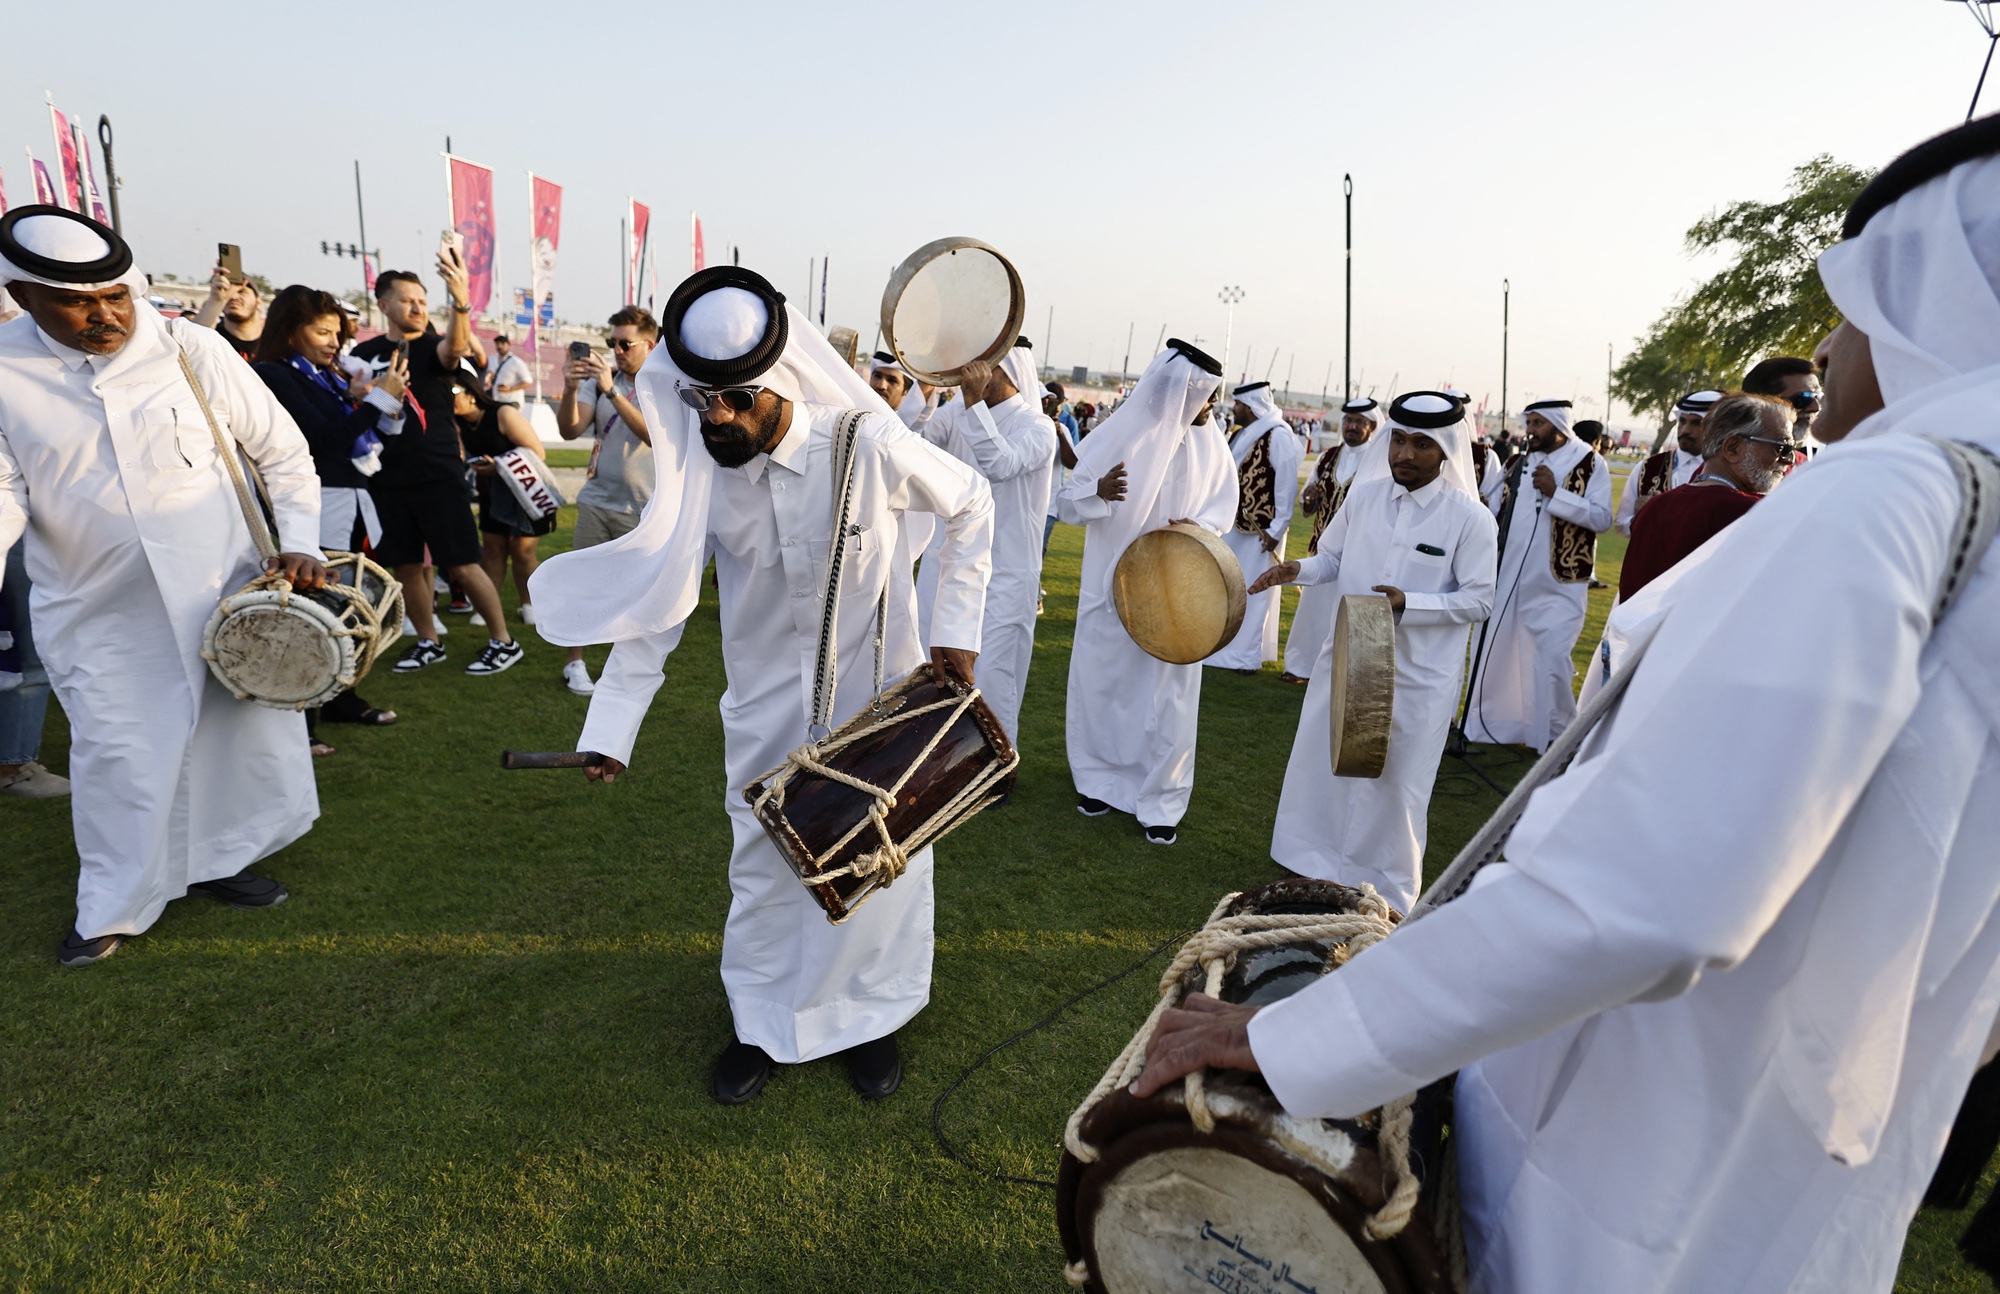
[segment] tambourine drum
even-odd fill
[[[1246,612],[1246,589],[1239,560],[1219,537],[1193,523],[1178,523],[1140,535],[1120,557],[1113,575],[1113,598],[1119,618],[1134,642],[1149,654],[1171,664],[1197,663],[1227,645],[1238,633]]]
[[[996,717],[975,690],[937,685],[927,664],[887,691],[826,740],[802,749],[742,792],[775,844],[833,924],[843,923],[868,896],[900,875],[903,858],[934,842],[1012,790],[1019,758]],[[873,792],[860,790],[828,772],[865,783]],[[879,824],[870,811],[882,806]]]
[[[1387,759],[1393,714],[1395,670],[1395,616],[1386,596],[1348,595],[1340,598],[1333,633],[1330,720],[1330,747],[1333,772],[1338,776],[1373,778],[1381,776]]]
[[[921,380],[934,385],[958,385],[956,370],[973,360],[995,361],[1013,346],[1022,329],[1026,309],[1025,292],[1018,272],[1000,252],[985,243],[966,237],[946,237],[917,249],[892,273],[882,300],[880,322],[885,342],[903,366]]]
[[[359,553],[333,553],[328,556],[329,583],[320,590],[299,593],[283,580],[262,575],[220,602],[204,631],[202,656],[217,679],[237,698],[285,711],[318,707],[361,680],[386,648],[400,636],[404,605],[401,587],[383,568]]]
[[[1071,1131],[1094,1161],[1066,1150],[1058,1173],[1057,1218],[1071,1283],[1098,1294],[1211,1294],[1215,1290],[1284,1294],[1455,1294],[1454,1271],[1463,1271],[1455,1232],[1440,1232],[1440,1217],[1456,1222],[1455,1203],[1444,1189],[1449,1078],[1395,1105],[1350,1120],[1302,1118],[1285,1113],[1257,1073],[1209,1069],[1203,1073],[1202,1098],[1214,1125],[1204,1133],[1190,1116],[1184,1079],[1142,1100],[1124,1082],[1087,1107]],[[1229,1002],[1263,1006],[1304,989],[1347,959],[1345,943],[1338,937],[1240,950],[1223,974],[1219,996]],[[1360,912],[1381,900],[1331,882],[1291,878],[1236,895],[1226,914],[1339,915]],[[1395,1226],[1382,1225],[1406,1162],[1415,1193],[1398,1205]],[[1408,1135],[1407,1157],[1387,1150],[1385,1129],[1391,1121]],[[1182,993],[1204,989],[1207,975],[1199,964],[1182,980]]]
[[[855,364],[859,353],[860,336],[856,330],[836,325],[827,332],[827,340],[832,347],[851,368]]]

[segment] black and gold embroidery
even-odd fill
[[[1235,524],[1235,530],[1248,534],[1265,532],[1275,519],[1277,510],[1275,500],[1276,474],[1269,453],[1271,432],[1267,431],[1245,458],[1239,469],[1239,504]]]
[[[1597,534],[1583,526],[1557,518],[1551,514],[1551,543],[1550,556],[1553,577],[1560,583],[1586,583],[1593,575]],[[1597,460],[1595,453],[1586,453],[1564,479],[1562,489],[1583,496]]]
[[[1672,448],[1661,453],[1651,456],[1642,464],[1638,474],[1638,484],[1634,512],[1652,498],[1671,490],[1676,453]]]
[[[1313,521],[1307,552],[1308,556],[1316,554],[1319,542],[1328,524],[1338,509],[1345,496],[1345,484],[1336,484],[1335,477],[1338,458],[1344,446],[1339,442],[1322,454],[1315,467],[1312,484],[1318,488],[1320,499],[1318,510],[1312,511]]]

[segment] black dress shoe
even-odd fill
[[[74,927],[59,944],[58,959],[60,966],[72,968],[86,966],[102,960],[116,951],[129,936],[122,934],[108,934],[89,939],[83,939]]]
[[[771,1072],[774,1062],[761,1048],[733,1039],[716,1062],[711,1083],[711,1094],[714,1100],[725,1105],[746,1104],[760,1094]]]
[[[1111,811],[1112,806],[1106,802],[1086,796],[1079,795],[1077,809],[1082,815],[1090,817],[1103,816]]]
[[[903,1077],[900,1056],[894,1034],[851,1047],[845,1053],[851,1080],[855,1089],[865,1100],[885,1099],[899,1088]]]
[[[246,869],[232,877],[190,884],[189,891],[205,893],[237,909],[255,909],[271,907],[285,902],[289,896],[288,890],[280,883],[272,879],[256,875]]]

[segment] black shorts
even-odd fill
[[[482,554],[482,541],[473,513],[471,492],[463,480],[446,480],[407,486],[375,486],[371,489],[382,524],[382,538],[374,558],[387,568],[423,562],[427,546],[431,562],[439,568],[478,564]]]
[[[509,488],[502,483],[481,479],[481,493],[479,526],[482,533],[518,537],[538,537],[550,534],[556,527],[558,515],[541,518],[532,516],[522,507]]]

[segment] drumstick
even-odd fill
[[[607,757],[595,751],[526,752],[508,750],[501,754],[501,767],[506,770],[537,769],[594,768],[603,766]]]

